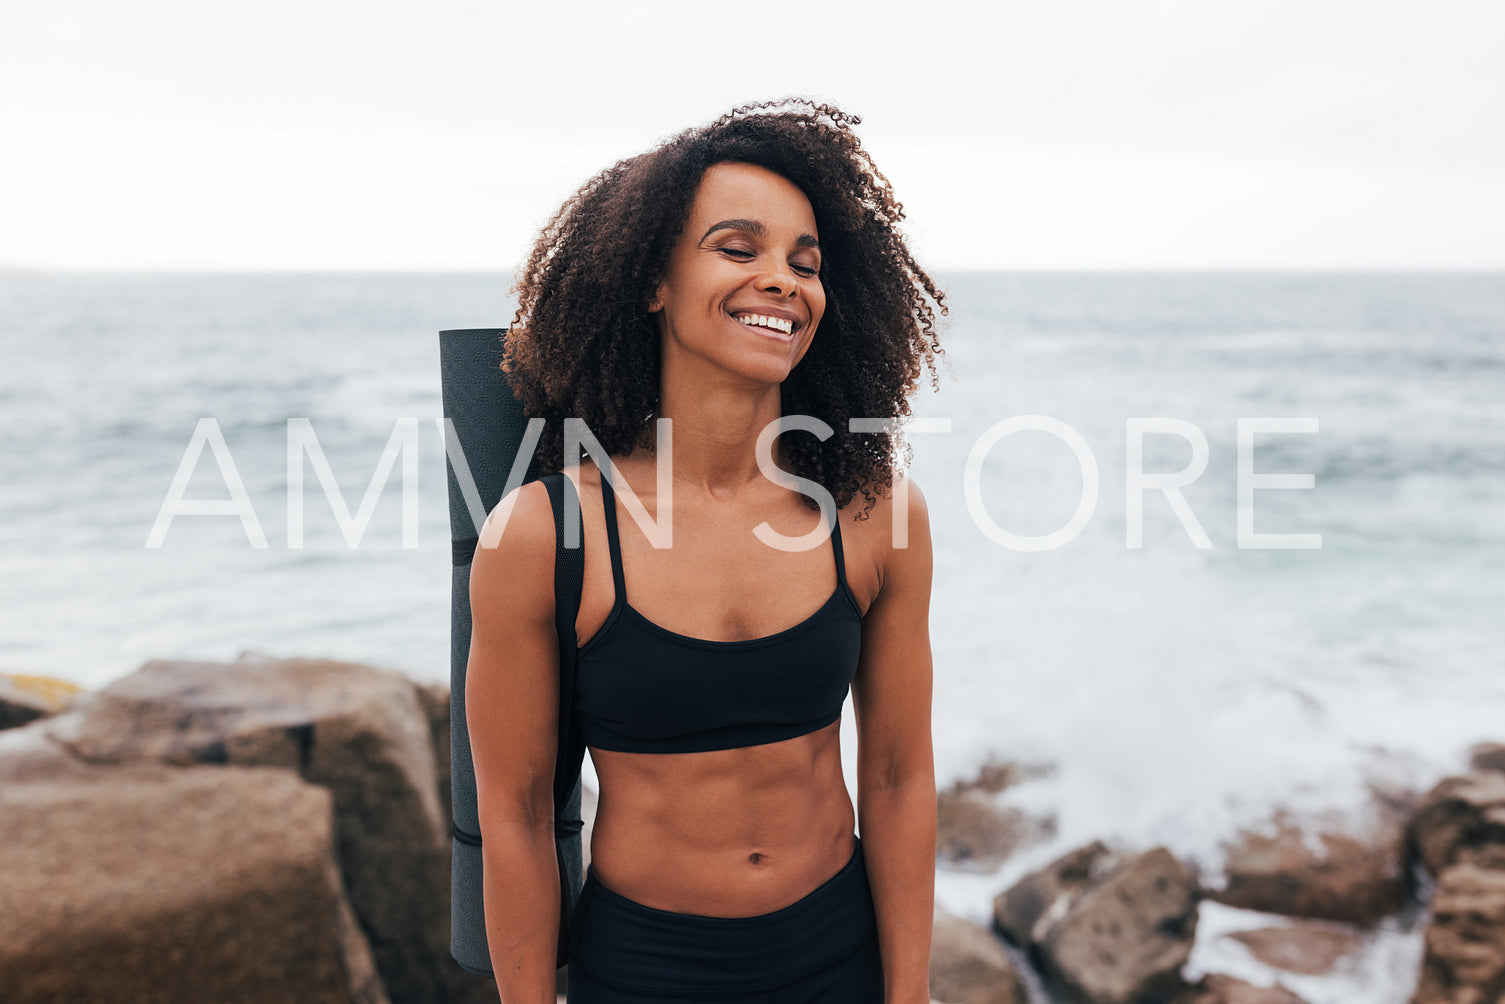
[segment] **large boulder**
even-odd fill
[[[176,765],[202,764],[283,767],[330,791],[333,797],[337,858],[355,917],[368,938],[388,995],[403,1003],[451,1000],[458,969],[448,954],[449,828],[442,811],[431,717],[411,680],[398,672],[327,660],[279,659],[248,655],[230,664],[153,660],[134,673],[78,700],[68,711],[40,725],[77,755],[95,764],[153,761]]]
[[[1022,881],[995,901],[995,922],[1028,945],[1044,974],[1058,987],[1066,1000],[1105,1004],[1127,1004],[1170,996],[1184,986],[1179,972],[1190,956],[1195,937],[1198,895],[1195,875],[1166,849],[1158,848],[1132,856],[1115,855],[1096,843],[1076,850]]]
[[[1197,889],[1195,875],[1165,848],[1157,848],[1121,863],[1085,892],[1039,946],[1055,978],[1081,999],[1098,1004],[1131,1004],[1181,984],[1180,970],[1191,954],[1197,921]]]
[[[1228,851],[1225,860],[1226,886],[1204,891],[1208,898],[1244,909],[1372,926],[1404,905],[1408,891],[1405,816],[1377,802],[1371,821],[1355,830],[1352,823],[1301,823],[1284,813],[1277,813],[1268,832],[1243,832]]]
[[[938,909],[934,920],[929,978],[930,995],[933,999],[951,1004],[1028,1004],[1029,998],[1023,981],[995,935],[965,920]]]
[[[1016,945],[1026,949],[1045,940],[1052,922],[1063,914],[1086,887],[1099,862],[1111,856],[1107,846],[1099,840],[1071,851],[1040,869],[1027,875],[994,900],[994,926]]]
[[[69,682],[42,676],[0,672],[0,730],[18,727],[61,710],[81,692],[81,688]]]
[[[1420,977],[1411,1004],[1494,1004],[1505,999],[1505,870],[1464,862],[1442,870],[1431,905],[1432,918],[1425,936],[1425,950]]]
[[[150,1001],[156,1004],[201,1004],[205,1001],[388,1004],[365,938],[349,909],[335,858],[332,797],[327,789],[307,783],[291,771],[268,768],[169,767],[151,763],[109,766],[86,764],[60,750],[34,726],[0,735],[0,994],[8,1004],[77,1004],[81,1002]]]
[[[1476,771],[1443,780],[1427,794],[1410,821],[1410,840],[1421,860],[1435,876],[1464,857],[1489,867],[1505,868],[1505,773],[1494,771]]]

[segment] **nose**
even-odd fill
[[[798,289],[797,279],[787,265],[782,267],[776,266],[771,266],[757,277],[756,286],[760,291],[767,292],[780,297],[792,297]]]

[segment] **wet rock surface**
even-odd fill
[[[1466,863],[1451,866],[1441,873],[1432,903],[1432,920],[1426,932],[1426,950],[1413,1004],[1494,1004],[1505,997],[1505,870]]]
[[[1225,861],[1226,887],[1207,891],[1208,897],[1232,906],[1271,913],[1332,920],[1371,926],[1402,907],[1409,889],[1404,816],[1381,808],[1371,826],[1356,834],[1338,829],[1339,824],[1300,822],[1285,814],[1276,815],[1269,832],[1245,832],[1230,847]]]
[[[1094,872],[1094,866],[1110,854],[1106,844],[1094,842],[1071,851],[1042,868],[1032,872],[994,900],[994,922],[997,929],[1017,945],[1024,948],[1043,941],[1049,932],[1051,923],[1069,908],[1072,902],[1084,891]]]
[[[1165,999],[1183,988],[1180,970],[1189,957],[1196,936],[1197,876],[1163,847],[1135,855],[1115,854],[1098,842],[1073,851],[1021,881],[995,901],[995,923],[1036,961],[1044,977],[1069,1001],[1097,1004],[1133,1004],[1144,999]]]
[[[1423,865],[1435,876],[1464,857],[1492,867],[1505,867],[1505,772],[1477,771],[1443,780],[1426,795],[1410,823],[1411,841]]]
[[[1505,999],[1505,773],[1485,768],[1443,780],[1428,793],[1411,822],[1410,835],[1418,857],[1436,879],[1423,960],[1413,1004],[1492,1004]],[[1476,767],[1481,759],[1478,747],[1472,760]]]

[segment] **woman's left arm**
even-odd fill
[[[893,519],[875,518],[870,532],[884,535],[879,544],[882,561],[879,592],[864,617],[860,664],[852,687],[858,737],[858,820],[864,855],[876,909],[885,983],[885,1004],[929,1004],[928,971],[933,921],[937,807],[931,731],[932,661],[928,625],[932,572],[932,553],[927,507],[919,488],[910,480],[902,507],[891,498],[880,500],[873,515],[886,505]],[[907,547],[893,547],[892,521],[907,521]],[[905,475],[895,473],[896,490]]]

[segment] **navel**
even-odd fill
[[[748,859],[750,864],[757,866],[763,864],[766,856],[758,852],[751,852]]]

